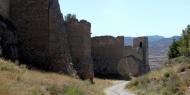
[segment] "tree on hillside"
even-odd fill
[[[186,55],[187,51],[187,46],[183,45],[185,44],[185,41],[183,37],[181,38],[179,38],[181,39],[177,41],[178,45],[178,49],[180,53],[181,56],[186,56],[187,54]]]
[[[182,33],[184,45],[184,51],[185,49],[184,55],[187,56],[187,55],[189,44],[188,34],[187,31],[183,30]]]
[[[190,56],[190,25],[188,25],[186,29],[182,31],[182,37],[181,41],[182,39],[182,44],[179,46],[181,47],[183,51],[181,51],[182,53],[182,55],[186,56]]]
[[[173,39],[173,43],[172,44],[169,48],[169,52],[168,53],[169,59],[173,58],[181,56],[180,55],[180,51],[178,50],[179,44],[175,41],[177,40]]]
[[[186,27],[182,32],[182,36],[178,41],[174,40],[172,44],[169,48],[169,50],[168,54],[169,58],[174,58],[180,56],[185,56],[189,57],[190,55],[190,25],[187,25],[187,29]]]
[[[185,45],[187,49],[186,56],[190,56],[190,25],[188,25],[185,31],[186,31],[186,38],[185,42],[186,40],[186,45]]]

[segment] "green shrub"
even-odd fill
[[[64,90],[64,95],[85,95],[84,92],[75,87],[69,87],[65,89]]]
[[[181,56],[189,56],[190,50],[190,25],[186,25],[188,26],[182,31],[182,35],[180,39],[176,41],[176,40],[175,38],[171,46],[169,47],[168,56],[170,59],[173,58],[175,58]]]
[[[51,85],[47,87],[47,91],[51,92],[50,93],[50,95],[85,95],[84,92],[75,87],[64,87],[64,89],[56,87],[57,86]]]
[[[47,91],[49,91],[50,95],[63,95],[63,93],[64,93],[62,89],[57,87],[53,85],[49,85],[47,88]]]

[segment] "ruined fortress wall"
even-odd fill
[[[118,74],[118,70],[117,68],[119,61],[123,58],[124,42],[124,37],[119,37],[115,38],[110,36],[104,36],[100,37],[93,37],[92,40],[92,54],[94,66],[94,69],[96,73],[105,74],[116,74],[116,75]]]
[[[137,76],[145,73],[149,71],[149,64],[147,63],[148,59],[148,41],[147,37],[139,37],[134,39],[134,46],[124,46],[124,37],[119,37],[115,38],[110,36],[104,36],[100,37],[96,37],[92,38],[92,53],[94,68],[94,70],[96,74],[111,75],[113,76],[118,75],[122,77],[123,78],[128,78],[129,75]]]
[[[89,76],[93,76],[93,70],[91,54],[91,24],[88,22],[84,20],[79,21],[77,20],[74,20],[67,22],[66,25],[68,35],[69,45],[71,52],[72,59],[74,66],[75,70],[76,69],[79,76],[84,79],[89,78]]]
[[[10,11],[9,6],[10,1],[8,0],[0,0],[0,15],[1,15],[6,18],[10,17],[9,16],[9,9]]]
[[[20,46],[19,48],[20,56],[21,61],[44,68],[49,69],[60,72],[64,72],[68,73],[70,72],[69,67],[70,69],[71,58],[69,54],[69,49],[67,43],[66,31],[65,30],[63,26],[64,22],[63,23],[63,18],[59,7],[58,0],[12,0],[10,3],[11,7],[10,12],[11,17],[10,18],[14,23],[17,29],[18,39]]]
[[[79,76],[83,78],[88,78],[93,76],[93,70],[92,59],[93,57],[94,71],[98,73],[109,75],[119,75],[126,76],[130,73],[133,73],[135,75],[143,74],[149,71],[150,69],[148,62],[148,37],[143,37],[135,38],[133,47],[124,47],[124,37],[120,36],[115,38],[110,36],[106,36],[90,38],[91,34],[91,24],[84,20],[79,21],[77,20],[69,22],[64,22],[63,17],[61,13],[59,5],[58,0],[11,0],[13,1],[5,0],[0,0],[0,14],[7,18],[11,19],[17,29],[18,42],[19,58],[21,62],[28,63],[28,65],[32,65],[43,69],[56,71],[57,72],[63,72],[69,74],[73,74],[73,70],[71,62],[73,62],[75,68],[78,72]]]
[[[150,71],[149,63],[148,59],[149,61],[149,54],[148,41],[148,37],[137,37],[139,38],[135,38],[133,42],[135,42],[133,44],[133,48],[137,50],[137,52],[143,56],[143,61],[142,65],[140,69],[141,69],[141,73],[143,74],[149,71]]]
[[[143,55],[136,50],[136,49],[131,46],[125,46],[124,53],[124,55],[118,66],[119,72],[122,76],[126,76],[130,74],[131,75],[136,76],[141,74],[140,67],[141,69],[141,65],[143,62]]]

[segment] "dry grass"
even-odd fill
[[[168,66],[160,70],[151,72],[151,73],[145,75],[135,79],[128,85],[127,84],[127,88],[128,88],[135,91],[139,95],[189,95],[189,93],[187,93],[190,87],[190,63],[189,65],[190,59],[185,57],[184,57],[180,57],[175,59],[169,61],[169,62]]]
[[[0,59],[0,95],[104,95],[103,90],[106,87],[112,84],[112,81],[105,80],[95,79],[96,84],[94,85],[90,84],[90,82],[86,81],[81,81],[64,75],[52,73],[43,72],[35,71],[31,71],[25,68],[25,66],[17,66],[13,63],[5,61]]]

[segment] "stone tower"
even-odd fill
[[[17,29],[17,31],[19,47],[20,58],[21,62],[27,63],[27,64],[41,68],[48,70],[52,70],[58,72],[63,72],[68,74],[72,74],[71,58],[69,49],[68,44],[67,35],[65,30],[63,17],[59,6],[58,0],[12,0],[10,3],[11,8],[10,9],[10,18],[13,22]]]
[[[10,1],[8,0],[0,0],[0,15],[4,17],[4,18],[8,18],[9,16],[9,5]]]
[[[140,72],[143,74],[149,71],[150,71],[149,63],[148,59],[149,61],[149,54],[148,41],[148,37],[138,37],[134,39],[133,44],[133,48],[135,48],[138,53],[142,55],[143,55],[143,64],[141,64],[140,68]]]
[[[72,19],[74,20],[70,20],[65,23],[67,31],[69,44],[70,49],[71,53],[72,60],[75,68],[77,72],[80,77],[80,78],[84,79],[88,79],[89,77],[93,77],[93,67],[91,55],[91,24],[88,22],[84,20],[79,21],[76,19]]]

